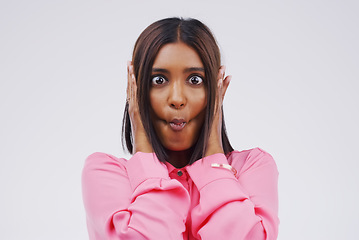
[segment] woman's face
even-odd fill
[[[186,44],[180,42],[163,45],[155,59],[152,69],[151,86],[150,90],[151,118],[156,132],[165,148],[174,151],[179,151],[186,150],[193,146],[197,139],[203,123],[205,114],[205,109],[207,102],[206,89],[204,84],[205,74],[202,62],[198,54]]]

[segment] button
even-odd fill
[[[178,170],[177,175],[181,177],[183,174],[184,173],[180,170]]]

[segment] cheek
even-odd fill
[[[162,110],[164,106],[163,107],[164,103],[165,100],[164,95],[157,91],[151,90],[150,93],[150,105],[155,115],[161,115]]]
[[[192,93],[191,96],[191,101],[190,106],[192,110],[193,108],[193,112],[194,114],[198,114],[201,112],[206,108],[207,104],[207,95],[205,91],[206,90],[201,90],[203,91],[197,91]]]

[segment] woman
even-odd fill
[[[123,137],[128,150],[134,155],[128,160],[101,153],[94,153],[87,158],[83,172],[83,196],[87,217],[87,222],[90,239],[226,239],[276,239],[278,230],[277,167],[271,155],[258,148],[242,151],[234,151],[227,136],[222,111],[222,102],[231,78],[225,75],[225,68],[220,65],[220,52],[212,33],[203,23],[194,19],[169,18],[155,22],[143,31],[135,44],[132,62],[128,62],[128,77],[127,98],[123,126]]]

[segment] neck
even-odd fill
[[[186,149],[188,150],[180,151],[175,151],[167,150],[168,158],[168,160],[167,161],[172,165],[177,168],[181,168],[187,165],[192,154],[192,149]]]

